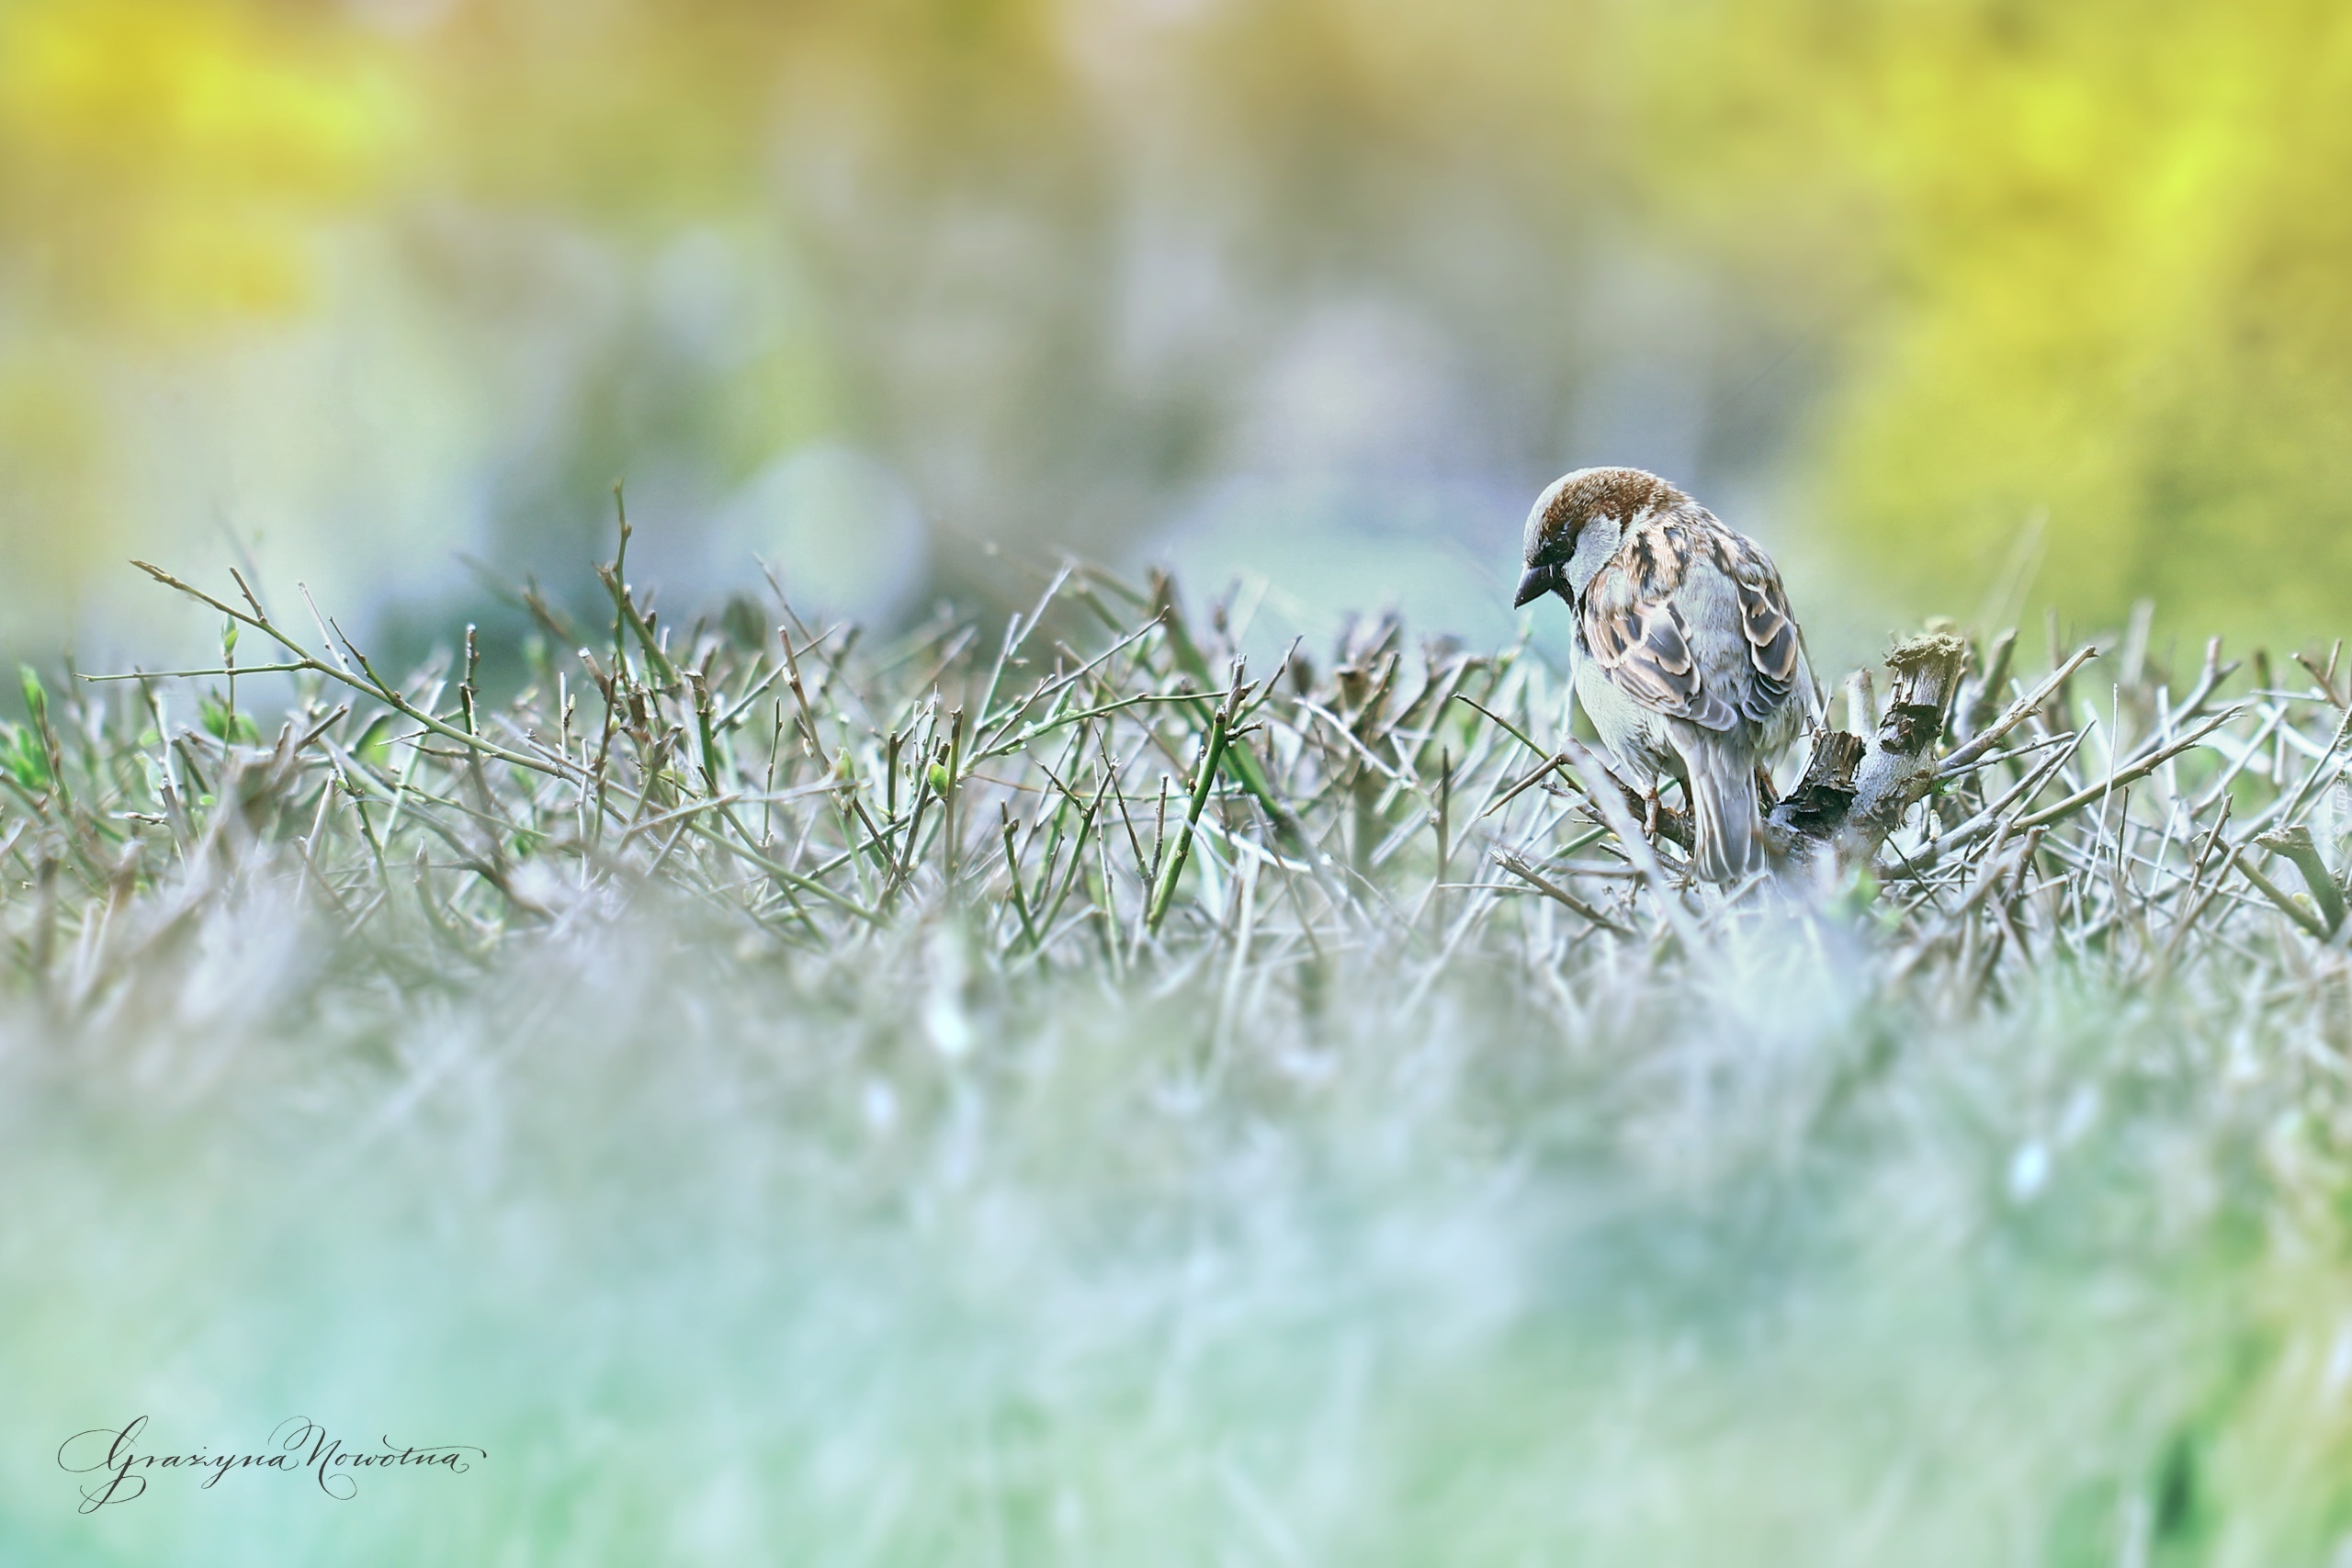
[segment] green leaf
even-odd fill
[[[20,788],[35,793],[47,790],[51,782],[46,748],[40,735],[29,727],[0,723],[0,767]]]
[[[36,671],[29,664],[19,664],[20,683],[26,705],[37,725],[45,721],[47,703],[45,690]]]
[[[206,732],[227,743],[258,744],[258,732],[249,716],[241,712],[232,712],[219,695],[207,694],[199,699],[199,720]]]
[[[350,749],[353,754],[368,765],[379,768],[389,768],[391,759],[393,724],[391,714],[385,713],[375,716]]]

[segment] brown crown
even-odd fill
[[[1587,468],[1568,475],[1546,507],[1534,537],[1529,540],[1528,560],[1532,563],[1540,553],[1571,545],[1582,524],[1596,516],[1612,516],[1628,525],[1643,512],[1687,503],[1689,498],[1673,485],[1653,474],[1636,468],[1611,467]]]

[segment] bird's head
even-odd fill
[[[1604,542],[1594,536],[1604,531],[1606,548],[1611,550],[1634,519],[1645,512],[1682,503],[1687,498],[1667,480],[1637,468],[1603,467],[1576,470],[1556,480],[1539,496],[1528,518],[1524,536],[1524,572],[1514,596],[1514,607],[1521,607],[1552,592],[1572,601],[1583,580],[1589,580],[1607,551],[1592,547]],[[1580,545],[1591,564],[1579,562]]]

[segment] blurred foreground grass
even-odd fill
[[[1298,655],[1265,687],[1227,664],[1243,613],[1073,568],[998,640],[945,619],[888,649],[750,602],[670,627],[613,572],[613,623],[545,622],[533,687],[505,703],[472,688],[469,657],[384,682],[303,607],[223,594],[243,672],[40,687],[5,746],[9,999],[0,1024],[0,1179],[15,1201],[0,1247],[0,1556],[38,1562],[1349,1562],[2330,1563],[2352,1531],[2346,1072],[2341,671],[2166,670],[2140,635],[2062,682],[2011,677],[2015,644],[1973,648],[1951,752],[2015,719],[1868,868],[1820,890],[1681,890],[1672,847],[1619,840],[1575,769],[1532,778],[1567,733],[1566,683],[1522,649],[1476,654],[1363,626],[1320,671]],[[165,1447],[246,1448],[297,1414],[346,1438],[483,1446],[471,1474],[366,1474],[349,1503],[278,1477],[159,1478],[143,1498],[81,1518],[56,1444],[143,1413]],[[267,664],[299,664],[282,730],[241,708]]]

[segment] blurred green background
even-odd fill
[[[1116,561],[1172,558],[1204,590],[1238,575],[1285,624],[1389,603],[1473,637],[1500,634],[1515,530],[1535,489],[1568,466],[1620,460],[1664,469],[1781,551],[1809,621],[1870,634],[1924,611],[2110,622],[2150,595],[2166,626],[2324,637],[2352,596],[2352,11],[2317,0],[1645,0],[1642,3],[1348,0],[0,0],[0,638],[138,654],[176,623],[124,556],[216,570],[241,552],[369,626],[480,607],[467,558],[576,593],[610,532],[608,485],[628,476],[647,578],[696,603],[776,564],[798,598],[889,620],[948,593],[999,602],[1026,593],[1010,563],[1064,544]]]

